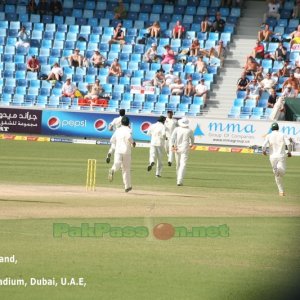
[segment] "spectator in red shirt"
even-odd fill
[[[173,29],[173,38],[182,38],[183,34],[185,31],[184,25],[183,27],[180,22],[181,21],[177,21],[175,27]]]
[[[34,54],[27,62],[27,71],[35,72],[39,72],[40,68],[40,63]]]
[[[263,43],[262,43],[258,40],[256,43],[256,45],[253,49],[252,56],[259,59],[263,59],[264,57],[264,49],[265,51],[264,47]]]

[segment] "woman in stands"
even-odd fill
[[[296,30],[290,34],[290,36],[292,39],[290,43],[291,48],[292,50],[292,46],[295,44],[300,44],[300,25],[298,25],[297,30]]]
[[[162,64],[171,64],[171,65],[175,64],[176,61],[175,56],[175,52],[171,49],[170,45],[168,45],[164,46],[164,47],[166,51],[166,53],[162,55],[163,59],[161,63]]]
[[[151,26],[147,28],[147,30],[150,35],[150,37],[156,38],[159,37],[161,29],[160,26],[159,22],[155,21],[157,22],[154,22]]]
[[[196,39],[198,38],[194,39],[190,48],[190,56],[198,56],[200,49],[200,43],[198,39]]]
[[[212,25],[213,24],[209,21],[209,17],[207,15],[203,18],[205,19],[201,22],[201,31],[202,33],[209,32],[210,32]]]
[[[184,88],[184,95],[188,97],[190,97],[194,96],[195,92],[195,88],[192,82],[192,80],[193,79],[189,78],[186,83],[186,84]]]
[[[163,72],[165,72],[161,69],[157,71],[155,75],[153,80],[154,86],[161,88],[166,85],[166,82],[165,77]]]
[[[148,49],[145,53],[143,57],[144,61],[149,63],[156,62],[160,59],[158,59],[157,50],[157,45],[156,43],[152,43],[151,47],[149,48]]]
[[[180,21],[177,21],[175,27],[173,29],[172,35],[174,39],[178,39],[177,38],[179,39],[183,37],[183,32],[184,34],[185,30],[184,26],[181,25]]]
[[[115,28],[113,32],[113,36],[111,40],[110,39],[109,44],[121,44],[121,45],[125,44],[125,40],[124,31],[122,29],[122,23],[119,23]]]
[[[63,72],[62,68],[61,68],[57,62],[53,65],[53,66],[50,73],[49,74],[47,80],[55,80],[60,81],[62,80]]]

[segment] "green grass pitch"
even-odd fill
[[[106,299],[189,300],[228,299],[232,300],[289,299],[299,299],[300,245],[299,199],[300,191],[299,183],[300,157],[293,157],[287,160],[287,173],[284,179],[287,197],[279,198],[268,158],[260,155],[191,151],[183,187],[176,187],[175,168],[165,165],[162,178],[156,179],[153,172],[147,172],[148,149],[142,148],[133,149],[132,177],[133,192],[125,194],[120,173],[117,173],[113,184],[107,181],[108,166],[104,161],[108,146],[42,143],[0,140],[0,191],[10,186],[11,192],[7,194],[0,193],[0,256],[16,255],[18,264],[0,263],[0,279],[8,278],[23,279],[27,282],[32,278],[54,278],[58,282],[63,278],[84,278],[86,286],[13,286],[0,286],[0,299],[8,300],[21,299],[29,300],[42,299]],[[112,237],[108,233],[101,237],[72,237],[65,233],[61,238],[53,237],[53,223],[64,223],[79,228],[82,223],[92,224],[105,223],[113,227],[147,227],[150,233],[147,237]],[[229,237],[175,237],[165,241],[156,239],[151,233],[153,225],[166,222],[176,227],[208,227],[226,224],[229,228]],[[75,197],[68,197],[61,193],[50,193],[53,186],[75,187],[80,191],[85,189],[86,165],[89,158],[97,158],[97,191],[99,199],[84,191]],[[83,217],[64,217],[50,218],[42,215],[36,218],[22,214],[32,208],[65,210],[76,209],[81,210]],[[161,214],[157,216],[146,214],[126,216],[132,210],[154,206],[162,212],[177,210],[175,216]],[[85,209],[99,212],[109,207],[125,210],[124,216],[108,217],[99,213],[96,217],[84,217]],[[38,193],[40,187],[49,187],[49,195],[29,197],[21,193],[22,187],[33,186]],[[20,218],[5,218],[6,209],[20,211]],[[101,197],[101,190],[113,189],[111,195]]]

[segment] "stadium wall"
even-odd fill
[[[107,129],[109,124],[117,114],[55,110],[39,110],[20,108],[7,108],[2,107],[0,110],[0,133],[13,133],[32,134],[52,136],[62,136],[86,138],[109,139],[113,133]],[[270,125],[272,121],[266,121],[231,119],[220,119],[198,118],[190,117],[190,126],[194,132],[196,144],[205,145],[219,145],[248,147],[262,144],[265,136],[270,132]],[[129,115],[133,132],[134,139],[138,141],[150,141],[146,133],[149,126],[157,120],[157,116],[143,115]],[[293,139],[295,143],[300,144],[300,122],[279,122],[280,129],[284,134]]]

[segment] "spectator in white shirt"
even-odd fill
[[[205,81],[203,78],[199,81],[201,82],[195,86],[195,90],[196,94],[194,95],[202,97],[203,98],[204,106],[205,107],[207,106],[208,90],[207,86],[205,85]]]
[[[76,84],[75,86],[72,82],[71,84],[71,78],[67,78],[65,83],[63,84],[62,89],[62,96],[67,97],[73,98],[75,97],[75,93],[77,89]]]
[[[259,83],[263,91],[267,91],[267,92],[271,93],[271,91],[274,87],[275,88],[276,83],[274,79],[271,78],[271,73],[267,73],[265,78]]]
[[[276,3],[276,0],[270,0],[268,4],[268,9],[267,13],[264,14],[263,22],[265,23],[267,19],[267,18],[272,17],[277,19],[278,21],[280,18],[280,12],[279,14],[280,3]]]
[[[48,76],[47,80],[55,80],[60,81],[62,80],[63,72],[62,68],[60,67],[58,63],[55,63],[52,68]]]
[[[172,85],[175,81],[175,80],[179,78],[178,76],[174,74],[174,70],[172,69],[170,69],[169,73],[165,75],[165,84],[166,86],[170,86],[171,83]]]

